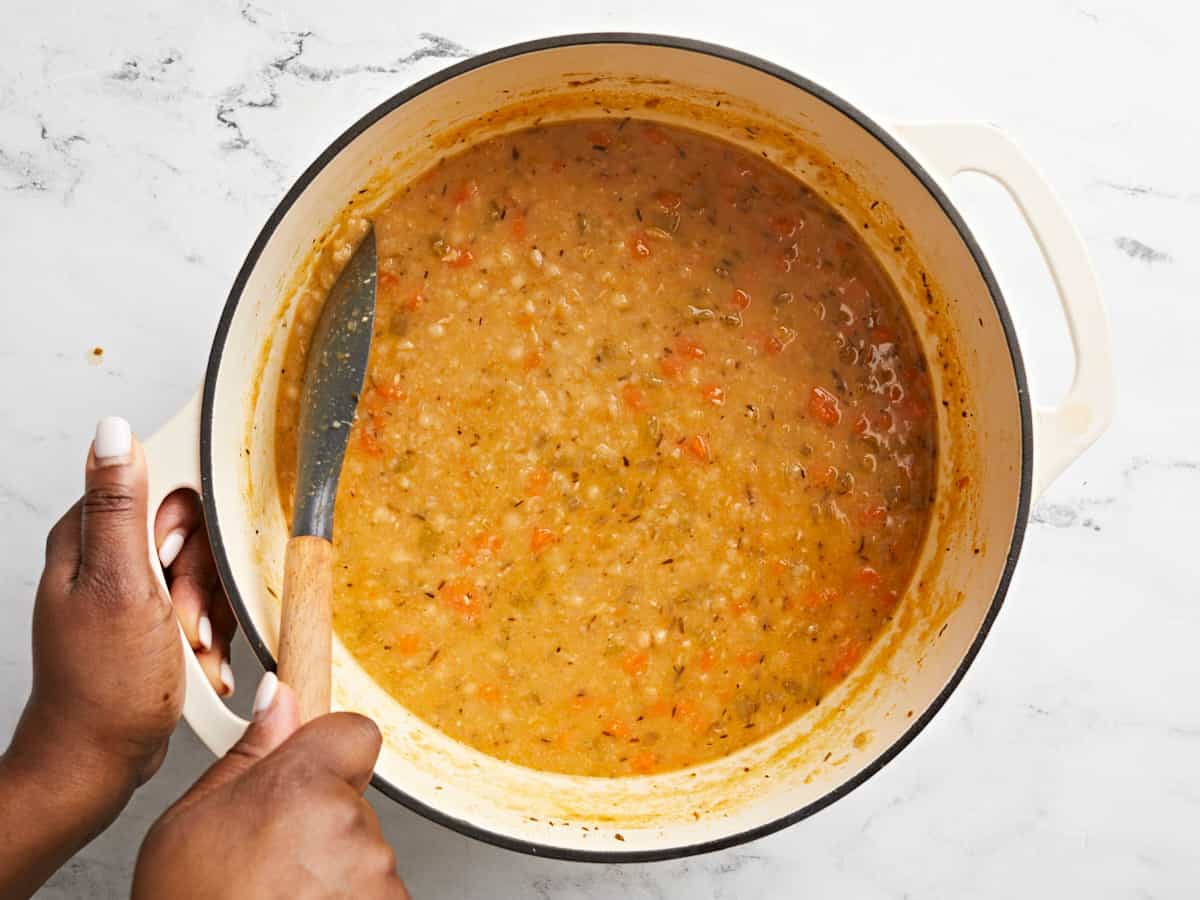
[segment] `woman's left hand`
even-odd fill
[[[85,467],[85,494],[52,529],[47,540],[45,565],[33,613],[33,688],[9,748],[0,761],[0,806],[21,814],[24,823],[1,821],[0,885],[40,880],[115,818],[135,789],[158,770],[181,712],[184,689],[184,662],[179,620],[218,692],[226,694],[234,688],[227,658],[234,623],[215,572],[198,504],[192,494],[173,494],[158,512],[155,533],[171,589],[169,598],[154,575],[148,543],[146,460],[124,419],[101,419]],[[171,600],[181,609],[178,622]]]

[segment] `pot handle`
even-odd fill
[[[199,452],[201,399],[198,391],[172,418],[143,444],[148,468],[148,521],[151,568],[165,590],[165,578],[157,557],[154,538],[154,523],[158,508],[169,494],[180,487],[200,491],[200,467]],[[211,687],[187,639],[180,628],[185,667],[185,692],[183,715],[199,738],[218,756],[223,755],[240,738],[248,723],[230,710]]]
[[[1114,389],[1111,346],[1108,322],[1098,285],[1083,242],[1053,190],[1016,144],[999,130],[985,123],[908,123],[896,129],[915,146],[917,156],[948,182],[951,177],[967,170],[985,175],[1002,185],[1012,197],[1034,237],[1053,278],[1069,330],[1075,357],[1074,377],[1065,397],[1057,407],[1035,407],[1034,433],[1033,495],[1037,497],[1107,429],[1113,415]]]

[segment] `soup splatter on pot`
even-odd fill
[[[776,730],[812,708],[852,670],[895,612],[914,569],[933,497],[935,422],[925,361],[897,294],[851,226],[794,177],[741,149],[691,131],[615,118],[543,126],[479,143],[401,187],[374,221],[380,257],[378,310],[370,368],[342,477],[336,515],[335,628],[362,666],[405,706],[444,732],[488,754],[539,769],[604,777],[662,772],[722,757]],[[280,496],[292,497],[300,374],[321,298],[318,290],[297,309],[276,409]],[[324,263],[334,270],[350,253],[346,243]]]

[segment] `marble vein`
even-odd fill
[[[1148,264],[1173,262],[1173,258],[1170,254],[1156,249],[1134,238],[1123,236],[1119,236],[1114,241],[1115,246],[1131,258]]]
[[[1139,183],[1128,183],[1116,182],[1102,179],[1094,182],[1099,186],[1122,194],[1131,198],[1179,201],[1190,203],[1200,202],[1200,192],[1181,192],[1169,191]]]

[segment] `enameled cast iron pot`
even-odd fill
[[[221,317],[201,393],[148,443],[153,504],[180,485],[200,490],[219,572],[245,635],[264,666],[274,668],[285,524],[275,486],[272,426],[280,356],[301,272],[353,197],[367,215],[378,196],[362,187],[418,173],[456,145],[541,121],[583,116],[632,115],[681,124],[742,144],[795,171],[854,222],[898,286],[926,350],[938,400],[938,491],[922,561],[895,623],[841,688],[795,724],[725,759],[686,771],[637,778],[597,779],[541,773],[495,760],[449,739],[412,716],[376,685],[335,640],[333,705],[372,715],[386,736],[373,783],[384,794],[434,820],[482,840],[529,853],[574,859],[616,861],[679,857],[748,841],[806,817],[847,793],[881,768],[923,728],[962,678],[999,611],[1020,547],[1032,499],[1102,432],[1110,418],[1112,386],[1105,312],[1082,244],[1048,186],[1011,142],[987,125],[929,124],[887,127],[817,84],[770,63],[717,46],[649,35],[593,34],[536,41],[485,54],[429,77],[375,108],[334,141],[289,190],[250,249]],[[1017,339],[989,264],[945,191],[948,179],[964,169],[987,174],[1008,188],[1043,251],[1066,314],[1077,362],[1074,383],[1058,408],[1032,410]],[[224,753],[246,724],[215,697],[189,651],[185,718],[213,752]]]

